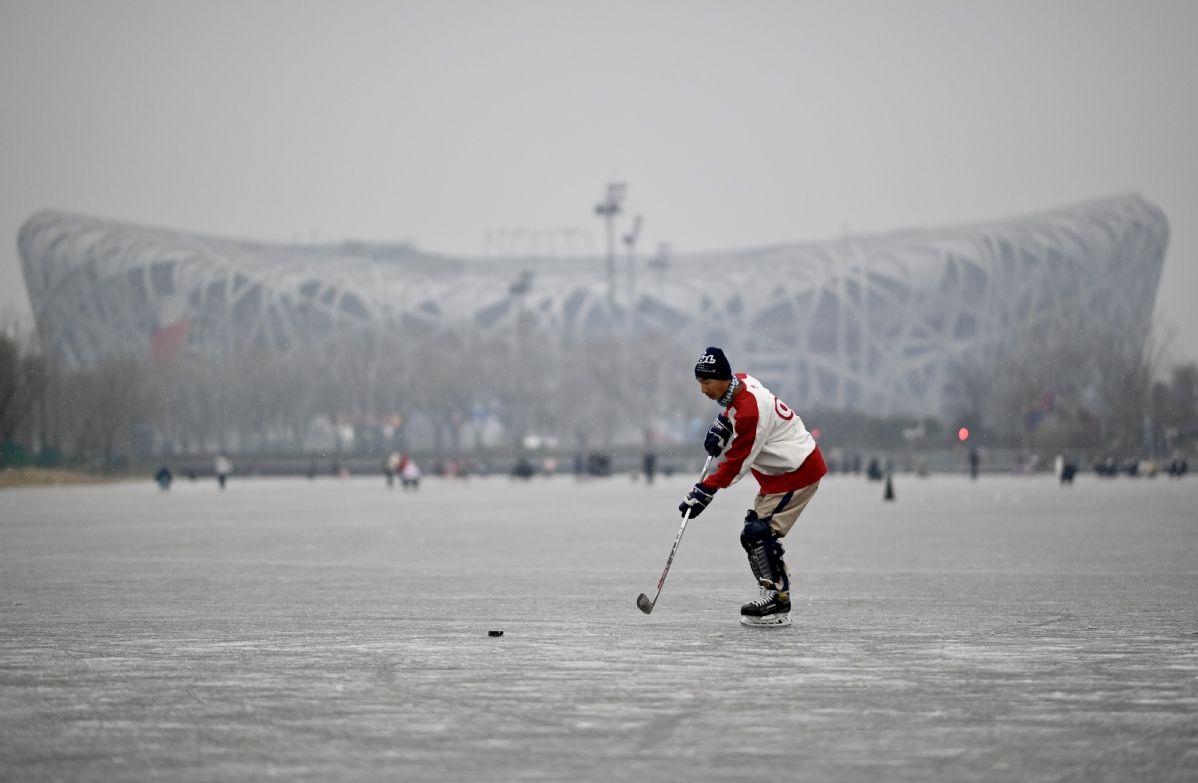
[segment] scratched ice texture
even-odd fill
[[[829,476],[786,544],[794,582],[792,628],[754,631],[738,625],[738,607],[755,593],[738,536],[752,481],[726,491],[689,527],[653,615],[636,610],[635,596],[655,588],[680,520],[674,509],[693,477],[677,474],[649,485],[624,476],[578,483],[568,475],[516,483],[504,477],[424,481],[416,493],[386,488],[381,477],[268,479],[234,478],[222,493],[213,481],[179,481],[166,493],[149,481],[108,486],[7,490],[0,498],[0,780],[153,780],[658,781],[1193,780],[1198,751],[1198,480],[1081,478],[1063,488],[1050,477],[896,476],[894,501],[883,502],[883,486],[855,477]]]

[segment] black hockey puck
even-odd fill
[[[504,631],[500,630],[492,630],[487,633],[491,637],[499,637],[504,635]]]

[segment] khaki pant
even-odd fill
[[[783,537],[788,533],[814,495],[819,485],[818,481],[792,493],[758,494],[754,502],[754,510],[759,518],[767,522],[778,537]],[[785,499],[787,494],[792,495],[782,508],[778,509],[779,504]]]

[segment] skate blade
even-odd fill
[[[792,624],[789,614],[781,615],[774,614],[761,617],[756,617],[741,615],[741,624],[747,627],[762,628],[787,627]]]

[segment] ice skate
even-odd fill
[[[762,585],[760,598],[741,606],[741,623],[746,626],[753,627],[783,627],[791,625],[791,620],[789,614],[791,606],[788,593],[778,591]]]

